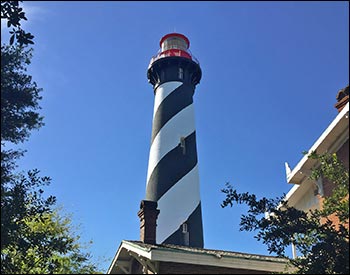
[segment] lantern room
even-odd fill
[[[160,58],[172,56],[175,56],[187,58],[192,60],[192,56],[188,49],[190,44],[189,39],[185,36],[183,34],[175,33],[171,33],[162,37],[160,41],[160,53],[151,61],[154,61]]]

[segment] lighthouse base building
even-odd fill
[[[235,252],[229,251],[208,249],[179,245],[169,244],[165,243],[161,244],[156,243],[156,237],[157,217],[159,213],[156,202],[150,201],[142,201],[140,207],[138,214],[140,218],[140,241],[131,241],[123,240],[120,245],[116,254],[108,270],[107,274],[267,274],[291,271],[288,266],[288,260],[271,256]]]
[[[214,250],[167,244],[158,245],[148,244],[141,241],[122,241],[115,257],[108,271],[108,274],[265,274],[278,273],[286,271],[287,261],[284,259],[274,257],[218,250]]]
[[[235,252],[229,251],[208,249],[164,243],[160,244],[156,242],[156,237],[157,217],[159,213],[156,202],[143,200],[140,205],[140,210],[138,213],[140,220],[140,241],[131,241],[123,240],[120,245],[114,258],[108,270],[107,274],[267,274],[294,271],[288,264],[288,260],[271,256]]]
[[[156,202],[150,201],[142,201],[138,215],[140,219],[140,241],[122,241],[114,258],[108,270],[107,274],[267,274],[292,271],[288,264],[288,260],[276,257],[229,251],[208,249],[179,245],[169,244],[165,243],[161,244],[156,243],[156,237],[157,217],[159,213]]]

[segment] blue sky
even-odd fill
[[[292,169],[302,157],[302,151],[309,149],[337,114],[334,104],[337,91],[349,84],[349,2],[171,2],[39,1],[35,2],[25,1],[24,5],[28,21],[23,27],[35,35],[34,56],[28,72],[43,90],[42,112],[46,126],[32,133],[29,141],[22,145],[28,152],[20,162],[20,169],[39,168],[43,174],[54,178],[46,192],[57,196],[59,205],[63,206],[66,212],[73,214],[74,223],[79,225],[83,241],[93,240],[91,251],[96,261],[100,261],[102,270],[107,269],[122,239],[139,240],[139,220],[137,216],[140,200],[144,200],[151,133],[154,96],[152,86],[147,82],[146,72],[150,59],[158,51],[160,37],[173,31],[185,34],[191,42],[190,49],[201,65],[203,76],[194,96],[198,158],[201,192],[205,248],[229,250],[240,252],[267,254],[266,247],[254,239],[250,233],[239,232],[240,215],[247,209],[241,206],[223,209],[219,206],[225,196],[219,191],[229,181],[240,191],[254,193],[258,196],[274,197],[288,192],[292,186],[286,182],[284,162],[288,161]]]

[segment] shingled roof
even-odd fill
[[[202,266],[211,266],[225,268],[266,272],[279,272],[284,271],[287,265],[288,261],[287,259],[270,256],[237,252],[221,250],[208,249],[168,244],[148,244],[138,241],[129,241],[123,240],[107,273],[110,274],[119,274],[126,273],[126,264],[129,264],[132,257],[141,263],[144,263],[148,268],[153,269],[152,272],[157,273],[155,262],[170,262],[174,263],[195,265]]]

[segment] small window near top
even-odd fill
[[[179,68],[179,79],[183,79],[183,68]]]
[[[183,223],[182,226],[182,233],[187,233],[188,232],[188,228],[187,223]]]

